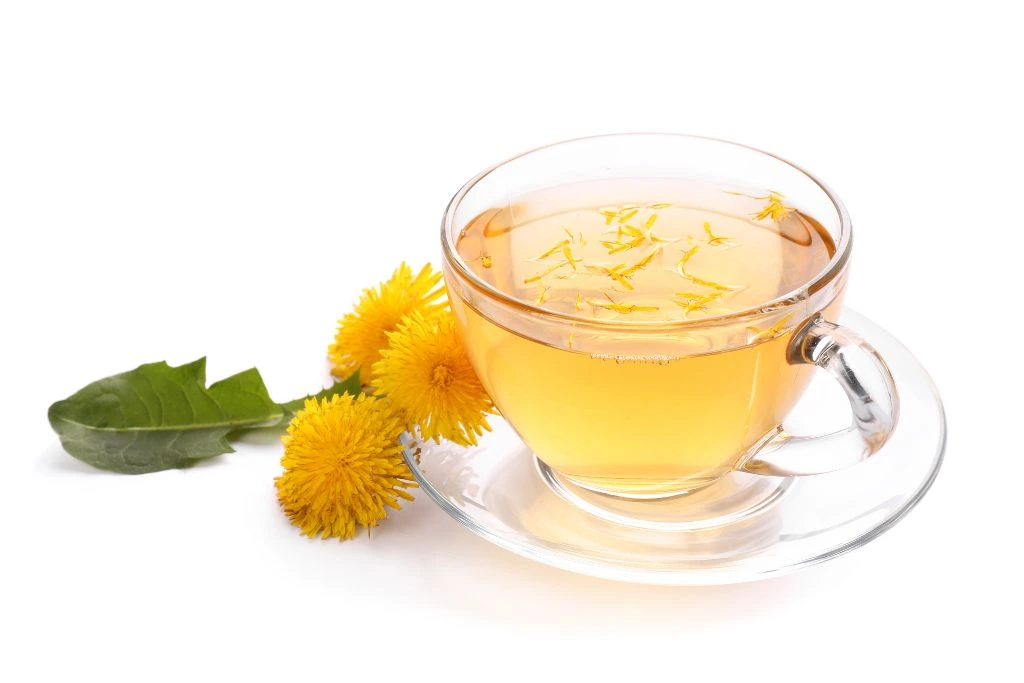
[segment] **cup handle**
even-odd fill
[[[886,363],[873,347],[851,330],[824,320],[819,317],[809,321],[796,333],[789,347],[789,362],[813,364],[831,374],[844,390],[852,407],[853,419],[851,427],[832,433],[815,436],[798,436],[787,433],[781,426],[766,437],[742,467],[743,471],[770,476],[794,476],[819,474],[838,470],[863,461],[881,449],[891,436],[899,416],[899,400],[894,381]]]

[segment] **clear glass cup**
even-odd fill
[[[838,470],[868,458],[884,445],[897,423],[899,404],[894,382],[884,360],[852,330],[836,324],[849,267],[852,239],[850,219],[838,197],[810,173],[778,157],[735,143],[683,135],[629,134],[578,139],[539,148],[492,167],[468,182],[449,203],[442,226],[443,269],[451,303],[473,365],[503,416],[539,460],[549,482],[628,499],[646,499],[695,493],[735,471],[774,476],[797,476]],[[519,197],[544,190],[579,187],[595,181],[630,182],[650,178],[737,187],[770,188],[813,219],[829,234],[836,250],[825,267],[794,290],[745,310],[693,320],[595,320],[591,317],[548,310],[531,301],[510,296],[478,277],[458,253],[457,241],[470,224],[488,211],[512,211]],[[792,435],[781,425],[799,399],[815,368],[827,371],[848,396],[854,417],[848,429],[822,435]],[[609,395],[607,414],[580,412],[580,399],[571,392],[571,377],[599,373]],[[553,433],[567,446],[551,448]]]

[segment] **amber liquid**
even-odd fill
[[[754,309],[800,288],[826,267],[834,252],[834,244],[822,226],[767,193],[653,181],[620,186],[577,186],[524,196],[514,203],[482,213],[463,230],[457,245],[460,256],[481,279],[515,299],[574,317],[549,329],[518,329],[487,318],[455,296],[452,302],[474,367],[499,409],[537,456],[557,472],[592,488],[628,493],[659,493],[699,488],[734,468],[756,443],[781,423],[809,381],[811,366],[788,363],[786,349],[800,320],[780,314],[759,325],[700,326],[699,321]]]

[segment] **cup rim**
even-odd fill
[[[817,177],[802,167],[782,157],[751,146],[709,136],[654,132],[631,132],[593,135],[567,139],[539,146],[505,159],[483,170],[464,184],[448,202],[441,225],[441,237],[444,262],[455,270],[459,277],[487,296],[509,306],[543,318],[606,328],[618,328],[671,330],[701,328],[727,324],[781,309],[825,287],[842,273],[848,261],[852,245],[852,224],[845,206],[833,190]],[[819,187],[832,204],[839,218],[839,235],[836,241],[836,250],[829,261],[819,273],[795,289],[760,304],[727,314],[682,321],[630,320],[605,321],[575,314],[553,311],[505,293],[478,277],[463,260],[456,249],[453,226],[455,213],[462,200],[481,181],[496,170],[516,160],[553,147],[592,140],[630,137],[664,137],[708,141],[741,148],[771,158],[788,166],[802,174]]]

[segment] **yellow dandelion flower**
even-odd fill
[[[387,516],[387,508],[400,509],[399,499],[412,500],[412,496],[404,489],[417,486],[402,456],[402,448],[397,439],[405,427],[386,403],[361,394],[356,398],[344,393],[324,400],[308,399],[289,425],[283,440],[285,447],[282,464],[286,471],[275,480],[279,502],[292,523],[310,538],[353,538],[359,526],[369,529]]]
[[[429,319],[415,312],[401,323],[397,332],[389,334],[389,348],[381,352],[381,360],[375,364],[373,385],[378,395],[384,395],[403,416],[408,426],[418,425],[423,438],[437,441],[442,437],[462,445],[476,445],[477,437],[490,430],[485,415],[496,412],[491,401],[470,363],[468,356],[458,336],[454,318],[451,314]]]
[[[329,346],[328,355],[333,366],[331,374],[344,379],[359,369],[364,384],[372,380],[372,366],[380,357],[380,351],[388,346],[387,333],[395,330],[399,322],[404,316],[417,312],[429,319],[445,311],[444,288],[440,286],[441,275],[434,272],[428,263],[415,277],[409,266],[403,262],[388,280],[375,289],[365,289],[354,310],[339,320],[334,343]]]

